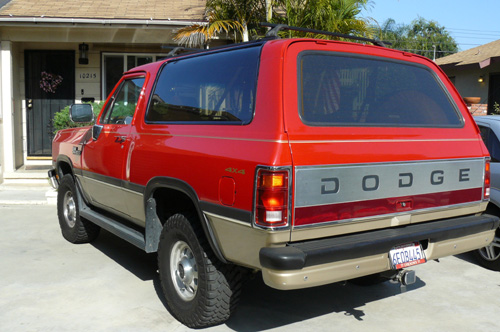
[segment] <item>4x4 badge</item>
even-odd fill
[[[230,168],[226,168],[225,171],[228,172],[235,174],[240,174],[245,175],[246,173],[244,169],[240,169],[242,170],[236,168],[228,167]]]

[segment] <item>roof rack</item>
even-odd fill
[[[320,34],[337,37],[354,40],[368,42],[373,44],[377,46],[387,47],[387,45],[391,45],[391,43],[378,40],[338,33],[326,31],[312,29],[297,27],[290,26],[283,24],[273,24],[271,23],[263,22],[259,25],[265,27],[270,27],[271,29],[266,33],[266,37],[270,37],[279,38],[278,32],[282,30],[289,30],[309,33]]]
[[[179,54],[186,49],[183,47],[176,47],[172,49],[167,55],[167,57],[171,57],[175,56]]]
[[[259,43],[263,43],[263,39],[257,39],[258,40],[253,40],[246,42],[230,44],[217,46],[209,49],[199,48],[188,48],[180,46],[172,48],[162,59],[170,58],[175,57],[181,55],[195,55],[195,54],[211,52],[228,48],[234,47],[238,47],[246,45],[250,45]],[[269,39],[267,36],[265,39]]]

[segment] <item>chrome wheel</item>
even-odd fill
[[[183,301],[191,301],[196,295],[198,284],[198,272],[196,262],[192,250],[185,241],[177,241],[172,247],[170,255],[170,267],[172,282],[177,293]]]
[[[225,322],[234,310],[241,292],[242,270],[233,265],[226,265],[217,260],[205,238],[204,232],[196,211],[190,212],[173,214],[164,223],[158,247],[158,269],[160,282],[167,305],[173,316],[187,326],[196,328],[212,326]]]
[[[87,220],[80,218],[79,211],[78,193],[72,175],[66,174],[61,179],[59,186],[57,197],[57,214],[60,227],[64,238],[72,243],[87,243],[92,241],[99,235],[100,227]]]
[[[76,218],[77,216],[75,200],[71,191],[67,191],[64,196],[63,201],[63,211],[65,222],[67,223],[69,227],[73,228],[75,226],[76,222]]]
[[[479,249],[478,251],[482,258],[486,260],[487,261],[495,261],[499,259],[500,257],[500,237],[496,236],[491,244],[486,247]]]

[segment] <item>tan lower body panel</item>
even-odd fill
[[[385,271],[390,269],[390,265],[387,253],[331,263],[304,268],[300,270],[281,271],[266,269],[262,270],[264,281],[268,286],[278,289],[285,290],[297,289],[317,286],[350,279]],[[463,237],[434,243],[429,243],[428,248],[424,251],[428,260],[436,259],[447,256],[454,255],[483,247],[489,244],[493,239],[495,234],[495,230],[493,230]]]
[[[208,219],[213,230],[221,251],[225,258],[229,261],[237,264],[256,269],[260,269],[259,252],[262,247],[283,246],[290,240],[290,230],[275,231],[253,228],[252,225],[233,220],[213,214],[205,212],[205,214]]]

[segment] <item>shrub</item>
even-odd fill
[[[60,111],[55,113],[52,122],[54,133],[62,129],[80,127],[91,125],[94,123],[76,123],[70,120],[69,111],[70,106],[69,105]],[[97,118],[103,105],[104,105],[104,101],[97,103],[91,103],[96,118]]]

